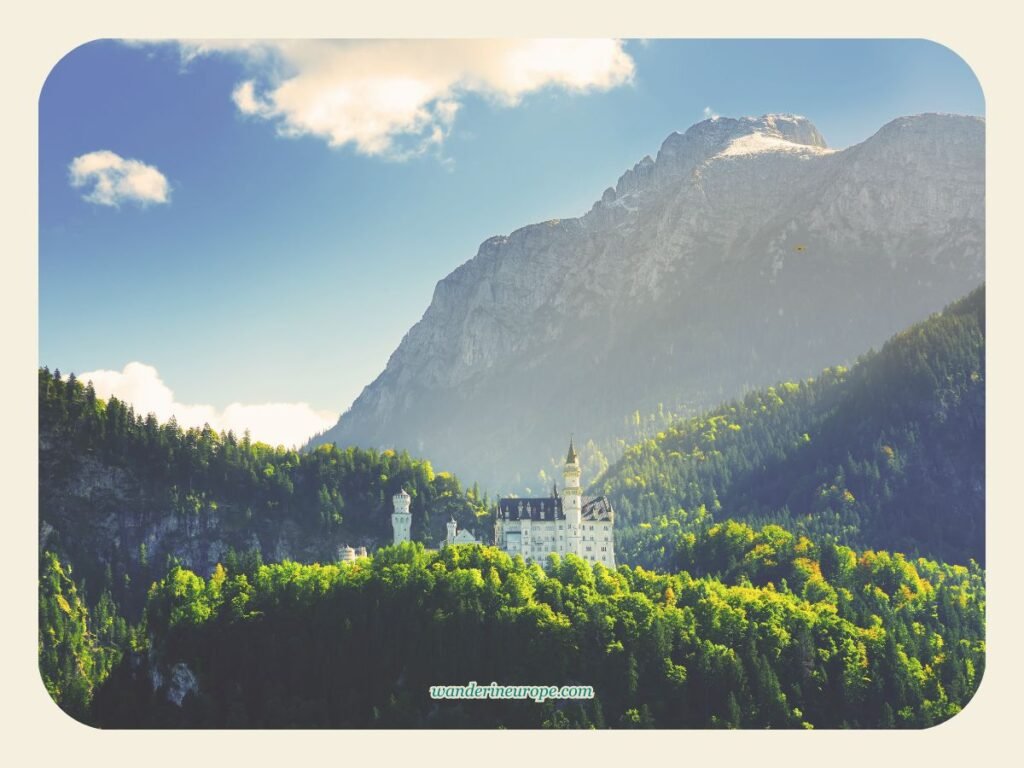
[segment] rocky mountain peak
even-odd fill
[[[659,161],[664,154],[676,152],[683,148],[710,150],[709,156],[735,140],[744,136],[755,134],[803,145],[824,149],[828,148],[824,139],[812,122],[805,117],[791,114],[766,114],[758,117],[750,116],[735,118],[717,116],[694,124],[682,134],[673,133],[665,140],[659,153]]]
[[[828,147],[820,133],[811,121],[799,115],[762,115],[761,117],[727,118],[715,117],[692,125],[683,133],[672,133],[663,143],[657,154],[657,166],[672,165],[682,159],[694,161],[706,160],[726,150],[729,145],[746,136],[755,135],[777,140],[814,147],[824,150]]]
[[[978,118],[924,115],[892,121],[868,140],[842,150],[830,150],[817,128],[806,117],[768,113],[759,117],[712,118],[666,138],[655,157],[645,156],[605,191],[585,216],[537,223],[485,241],[475,256],[438,283],[431,305],[395,351],[384,371],[320,441],[407,449],[498,490],[522,490],[546,456],[557,456],[566,433],[580,430],[613,446],[624,414],[665,403],[675,410],[716,404],[749,388],[813,373],[861,353],[978,285],[984,274],[984,122]]]
[[[820,153],[830,151],[822,135],[810,120],[803,116],[788,114],[767,114],[757,117],[714,117],[695,124],[682,133],[676,132],[669,135],[662,144],[654,160],[648,155],[621,176],[613,190],[606,190],[601,202],[609,203],[618,198],[685,176],[702,164],[719,155],[733,155],[780,151]]]

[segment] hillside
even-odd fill
[[[984,122],[979,118],[934,114],[899,118],[859,145],[832,151],[810,120],[790,115],[708,120],[667,138],[654,159],[647,157],[625,173],[582,217],[541,222],[486,240],[472,258],[438,283],[430,305],[393,353],[383,373],[365,389],[335,427],[312,442],[410,450],[485,484],[495,493],[521,492],[559,455],[567,435],[593,440],[614,461],[625,415],[638,411],[647,414],[660,408],[688,415],[782,379],[799,379],[856,356],[977,286],[984,277]]]
[[[462,527],[482,533],[491,531],[489,501],[474,488],[464,489],[457,478],[407,454],[325,446],[306,454],[204,429],[181,430],[173,421],[162,425],[151,415],[144,418],[120,401],[97,399],[90,386],[44,368],[39,371],[40,444],[40,551],[50,550],[74,567],[77,582],[85,584],[86,603],[93,606],[106,590],[128,615],[137,616],[150,583],[164,573],[170,559],[208,576],[217,563],[248,561],[335,561],[342,545],[374,547],[391,542],[392,495],[404,487],[413,498],[413,539],[434,543],[444,538],[446,521],[453,516]]]
[[[676,422],[653,438],[632,446],[590,489],[611,498],[617,513],[618,552],[625,561],[663,567],[672,564],[658,556],[663,543],[653,542],[641,526],[682,509],[689,526],[701,526],[699,519],[745,519],[758,524],[775,522],[818,538],[829,536],[851,546],[892,549],[964,564],[970,559],[985,563],[985,294],[983,286],[936,315],[894,336],[876,353],[865,354],[851,369],[829,368],[813,379],[784,383],[751,393],[697,417]]]

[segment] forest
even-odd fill
[[[219,561],[255,559],[335,560],[342,544],[375,546],[391,540],[392,495],[404,487],[413,498],[413,538],[435,544],[445,536],[445,523],[450,519],[482,536],[492,528],[491,501],[474,486],[465,489],[457,478],[403,452],[322,446],[309,452],[299,452],[204,428],[182,429],[172,420],[161,425],[151,414],[143,417],[117,398],[97,399],[91,385],[43,368],[39,371],[40,443],[40,514],[43,544],[73,564],[90,606],[106,591],[136,619],[149,584],[166,572],[169,556],[207,572]]]
[[[48,691],[64,709],[80,719],[87,719],[93,691],[132,643],[133,631],[142,616],[150,586],[177,565],[186,564],[207,575],[220,564],[235,571],[285,557],[324,562],[337,561],[342,543],[377,545],[390,539],[391,496],[403,487],[414,498],[413,538],[435,543],[444,538],[445,522],[454,517],[462,527],[483,535],[491,526],[491,501],[474,486],[464,489],[457,478],[405,453],[325,446],[303,453],[208,429],[182,429],[173,419],[161,425],[151,414],[144,417],[118,398],[98,399],[91,385],[44,367],[39,370],[40,464],[40,671]]]
[[[836,365],[805,381],[780,383],[695,417],[677,420],[653,437],[634,444],[589,490],[610,497],[616,512],[617,547],[627,562],[646,563],[642,528],[670,512],[705,513],[716,519],[742,519],[757,525],[776,523],[814,538],[834,538],[849,546],[890,549],[962,564],[972,559],[984,564],[985,396],[985,335],[984,286],[941,312],[890,339],[879,351],[866,354],[848,369]]]
[[[96,687],[85,719],[102,727],[281,727],[754,728],[926,727],[950,718],[969,701],[984,671],[984,579],[981,569],[813,542],[772,525],[759,530],[733,521],[713,526],[677,554],[690,569],[665,574],[625,565],[613,571],[577,558],[550,556],[545,568],[482,545],[461,545],[431,552],[414,542],[381,549],[372,558],[349,564],[271,564],[234,572],[221,566],[207,579],[177,565],[150,588],[142,622],[130,631],[130,648],[112,665],[102,639],[67,629],[81,624],[81,606],[51,610],[64,624],[56,656],[109,671]],[[592,684],[596,697],[586,701],[431,701],[428,686],[471,682]],[[68,583],[55,577],[43,603],[59,602]]]

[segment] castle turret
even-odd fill
[[[411,498],[409,494],[403,489],[393,496],[393,512],[392,516],[393,536],[393,540],[396,545],[410,540],[411,524],[411,514],[410,510]]]
[[[566,534],[567,544],[566,549],[567,553],[580,554],[582,503],[582,490],[580,484],[581,474],[578,457],[575,451],[572,438],[570,438],[570,444],[563,470],[564,486],[562,490],[563,510],[566,519],[567,529]]]
[[[457,523],[452,517],[447,524],[447,535],[446,542],[449,546],[455,543],[455,539],[457,532]]]

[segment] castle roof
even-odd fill
[[[498,519],[509,521],[528,519],[537,522],[560,520],[566,520],[561,497],[552,497],[548,498],[508,498],[499,500]],[[604,496],[598,497],[586,497],[582,498],[581,520],[595,522],[613,520],[614,514],[610,501]]]
[[[570,440],[570,444],[566,459],[566,464],[573,464],[578,463],[578,458],[574,448],[573,442],[573,438],[571,436]]]
[[[505,498],[499,500],[498,518],[504,520],[513,520],[530,519],[536,521],[559,520],[565,519],[561,498],[556,496],[545,498]]]
[[[604,521],[613,519],[614,512],[608,499],[603,496],[592,498],[584,498],[581,511],[581,519],[584,521]]]

